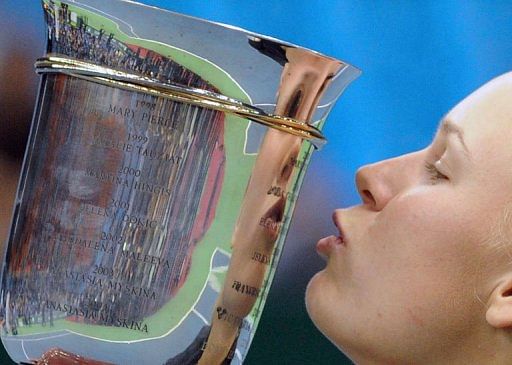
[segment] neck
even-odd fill
[[[508,329],[496,329],[489,326],[485,331],[485,335],[472,337],[472,341],[462,341],[456,344],[446,344],[443,349],[436,354],[432,352],[420,355],[389,354],[383,357],[367,354],[358,354],[350,357],[353,362],[358,365],[404,365],[413,363],[420,365],[448,364],[453,365],[479,364],[510,365],[512,357],[512,328]]]

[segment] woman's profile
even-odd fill
[[[356,184],[362,199],[362,205],[334,211],[333,220],[340,234],[324,238],[317,243],[317,252],[327,260],[327,266],[310,281],[306,294],[308,313],[319,330],[357,364],[511,364],[512,355],[512,73],[507,73],[485,84],[453,108],[443,119],[431,145],[419,151],[363,167],[356,174]]]

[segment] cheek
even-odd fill
[[[477,284],[478,276],[477,264],[484,251],[481,244],[485,229],[478,223],[479,217],[468,203],[468,199],[457,199],[457,195],[451,190],[439,188],[436,195],[417,193],[403,196],[390,203],[369,229],[368,244],[374,245],[373,257],[375,276],[379,280],[373,282],[373,290],[379,291],[383,295],[391,295],[407,304],[411,310],[419,309],[427,316],[438,312],[442,302],[451,307],[456,303],[463,304],[474,300],[472,293]]]
[[[476,203],[467,199],[468,192],[455,193],[448,189],[437,189],[434,194],[426,188],[393,199],[380,213],[373,213],[360,209],[352,210],[347,223],[352,240],[346,250],[330,258],[327,269],[316,276],[309,284],[306,297],[308,312],[319,329],[339,346],[365,352],[379,347],[388,354],[397,352],[397,346],[403,349],[410,349],[418,353],[441,347],[460,338],[462,328],[466,334],[481,318],[475,315],[482,305],[475,300],[474,290],[479,278],[475,263],[485,252],[480,243],[486,232]]]
[[[413,192],[390,202],[386,208],[378,215],[368,231],[368,238],[373,241],[376,250],[390,260],[405,260],[403,264],[410,262],[416,266],[431,266],[442,267],[441,263],[449,263],[450,266],[465,263],[461,259],[469,252],[476,254],[478,246],[477,242],[483,235],[478,224],[478,217],[473,209],[467,205],[466,199],[456,199],[448,188],[444,189],[439,188],[437,194],[427,194],[427,192]]]

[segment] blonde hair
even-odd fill
[[[499,219],[493,224],[489,233],[488,240],[487,238],[485,244],[492,248],[495,252],[501,255],[504,253],[508,254],[509,261],[512,265],[512,202],[505,205]]]

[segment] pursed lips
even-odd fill
[[[342,243],[345,247],[347,244],[347,238],[345,233],[342,228],[341,221],[341,210],[335,210],[332,215],[332,219],[334,224],[338,230],[339,235],[338,236],[338,240],[339,238],[341,245]]]
[[[341,228],[341,220],[338,211],[335,211],[332,216],[334,224],[338,230],[338,236],[333,235],[320,239],[317,244],[316,249],[318,254],[326,260],[338,246],[343,246],[344,248],[347,244],[346,235]]]

